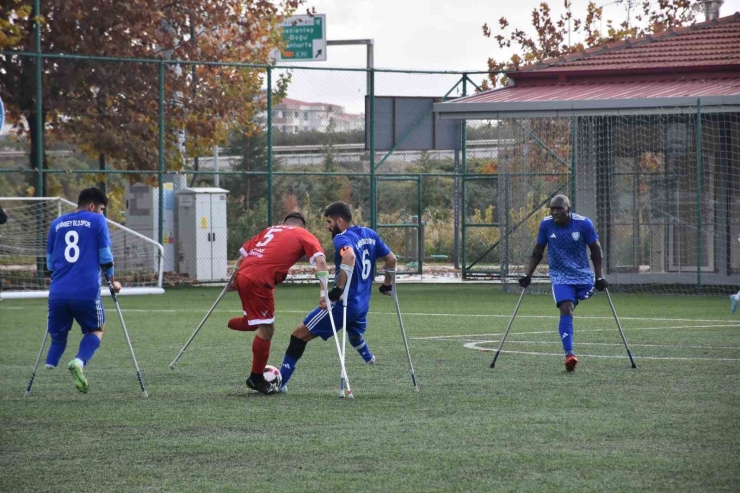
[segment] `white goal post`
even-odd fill
[[[6,212],[8,218],[5,224],[0,225],[0,299],[47,298],[49,284],[45,263],[48,229],[54,219],[77,208],[75,203],[60,197],[0,197],[0,205]],[[162,282],[164,249],[161,244],[117,222],[107,219],[115,268],[116,279],[123,285],[120,295],[163,294]],[[110,296],[109,290],[104,287],[101,291],[102,296]]]

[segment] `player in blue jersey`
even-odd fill
[[[83,370],[99,346],[103,335],[105,313],[100,299],[101,271],[113,282],[114,290],[119,293],[121,285],[113,279],[114,272],[108,227],[103,212],[108,203],[104,193],[96,188],[87,188],[79,194],[77,210],[62,216],[53,221],[49,232],[47,246],[47,267],[52,272],[49,296],[49,312],[47,328],[52,340],[46,360],[47,369],[56,368],[66,348],[68,334],[75,319],[80,325],[83,335],[76,358],[69,362],[68,367],[73,376],[76,387],[80,392],[87,393],[89,386]]]
[[[342,303],[338,302],[343,293],[348,278],[351,278],[347,301],[347,336],[352,346],[369,365],[375,363],[375,358],[365,340],[366,320],[374,276],[374,268],[377,260],[383,260],[386,273],[384,281],[379,288],[381,294],[391,296],[392,279],[388,272],[396,269],[396,258],[374,230],[353,224],[350,208],[344,202],[335,202],[326,207],[324,211],[326,226],[332,233],[335,252],[335,285],[328,294],[329,299],[333,302],[332,313],[338,331],[344,323]],[[295,370],[296,364],[304,352],[307,342],[317,337],[327,340],[333,335],[330,319],[324,298],[321,298],[319,307],[315,308],[293,332],[281,367],[282,383],[281,392],[285,392],[287,383]]]
[[[548,248],[548,259],[553,296],[560,311],[559,331],[566,356],[565,361],[566,371],[573,372],[578,362],[573,350],[573,317],[574,309],[578,302],[592,296],[595,288],[601,292],[608,287],[602,268],[602,250],[593,223],[586,217],[571,212],[570,201],[565,195],[557,195],[550,202],[550,215],[541,221],[536,245],[531,256],[526,275],[519,279],[520,286],[526,288],[531,282],[531,276],[542,258],[546,247]],[[590,267],[586,250],[587,245],[590,251],[594,272]]]

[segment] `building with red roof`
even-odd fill
[[[605,251],[607,272],[612,281],[625,284],[647,283],[730,286],[740,285],[740,12],[729,16],[642,38],[608,45],[533,64],[507,73],[508,83],[504,87],[433,105],[439,118],[490,120],[509,138],[514,137],[516,143],[500,155],[497,165],[498,181],[507,180],[512,198],[506,207],[514,211],[528,199],[531,213],[546,203],[531,199],[565,192],[574,202],[573,210],[594,219]]]

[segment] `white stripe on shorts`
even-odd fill
[[[103,323],[103,318],[102,305],[100,299],[96,299],[96,305],[98,324],[98,328],[102,327]]]
[[[319,312],[306,324],[306,325],[309,330],[309,331],[313,328],[324,318],[328,315],[328,311],[327,310],[323,310]]]

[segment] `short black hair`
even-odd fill
[[[307,223],[305,218],[303,214],[297,210],[286,215],[283,221],[283,223],[284,223],[290,219],[297,219],[301,221],[305,227]]]
[[[324,210],[324,217],[330,217],[334,219],[338,218],[342,218],[346,221],[351,222],[352,220],[352,215],[351,211],[349,207],[345,202],[338,201],[328,205]]]
[[[78,198],[78,206],[85,206],[93,202],[96,206],[101,205],[101,204],[107,206],[108,202],[107,198],[104,192],[99,189],[94,187],[89,187],[91,188],[84,189],[80,194]]]

